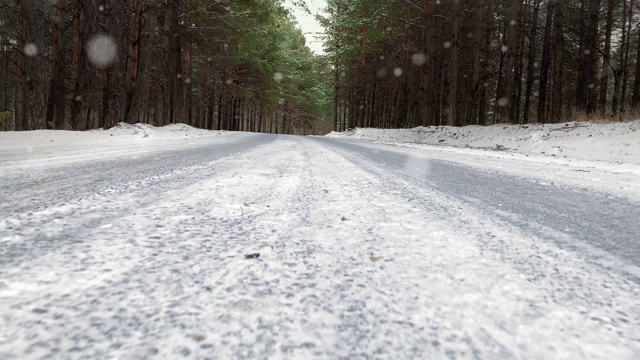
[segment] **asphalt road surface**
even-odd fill
[[[473,166],[418,150],[407,152],[388,146],[310,137],[232,134],[225,141],[182,149],[159,150],[152,154],[104,156],[96,160],[45,164],[36,168],[0,168],[0,359],[159,359],[172,358],[217,359],[308,358],[479,359],[640,359],[640,206],[634,200],[565,184],[550,184],[532,176],[517,176],[493,167]],[[260,257],[247,259],[244,255],[260,253]]]

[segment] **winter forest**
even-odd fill
[[[63,129],[82,130],[111,127],[120,122],[153,124],[185,123],[199,128],[293,134],[319,134],[356,127],[405,128],[423,125],[442,125],[550,123],[573,120],[604,119],[618,121],[636,117],[640,103],[640,1],[629,0],[328,0],[325,12],[317,16],[324,28],[325,53],[316,55],[306,47],[304,34],[296,27],[295,19],[279,0],[0,0],[0,130]],[[302,0],[295,5],[306,7]]]
[[[26,0],[2,1],[0,41],[1,45],[2,119],[4,129],[68,129],[81,130],[113,126],[119,122],[152,124],[158,126],[174,123],[185,123],[199,128],[280,133],[309,133],[327,111],[323,99],[330,98],[331,85],[323,79],[331,77],[324,72],[323,59],[315,56],[306,48],[304,38],[279,0],[216,1],[206,0]]]

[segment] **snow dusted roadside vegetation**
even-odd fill
[[[579,160],[640,164],[640,120],[626,123],[606,123],[572,122],[556,124],[541,124],[477,126],[454,127],[444,126],[418,127],[411,129],[384,129],[362,128],[350,129],[344,132],[331,132],[327,137],[364,140],[378,143],[397,144],[418,144],[450,146],[468,148],[474,148],[513,152],[529,155],[538,155]]]

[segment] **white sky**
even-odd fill
[[[310,15],[305,13],[304,11],[297,7],[292,5],[293,0],[285,0],[285,5],[291,10],[292,14],[296,17],[299,27],[305,35],[307,41],[307,45],[311,50],[317,54],[323,54],[323,45],[321,40],[317,39],[318,33],[324,32],[324,28],[315,20],[315,15],[322,12],[326,6],[326,0],[305,0],[308,7],[312,14]]]

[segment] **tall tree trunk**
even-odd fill
[[[605,44],[603,58],[602,70],[600,85],[600,92],[599,107],[602,115],[606,115],[607,105],[607,95],[608,91],[609,75],[611,71],[611,42],[613,22],[613,15],[615,7],[615,0],[608,0],[605,35]]]
[[[3,55],[3,60],[1,65],[2,67],[2,75],[0,75],[0,81],[2,81],[2,93],[0,96],[0,103],[1,101],[0,110],[4,112],[10,111],[10,107],[9,103],[10,93],[11,92],[9,87],[10,79],[11,52],[10,50],[11,46],[9,41],[8,36],[3,36],[0,45]],[[5,126],[7,130],[9,128],[14,129],[15,125],[11,128],[9,122],[5,122]]]
[[[4,112],[8,110],[6,106],[6,101],[8,89],[8,84],[5,78],[6,75],[9,70],[7,65],[7,61],[9,57],[7,47],[6,35],[0,33],[0,112]],[[5,119],[0,119],[2,126],[0,126],[0,131],[3,131],[7,129],[8,123]]]
[[[495,108],[494,115],[494,123],[503,122],[506,118],[505,114],[506,112],[505,108],[507,107],[508,103],[508,98],[505,91],[505,76],[503,76],[506,65],[506,54],[505,47],[507,46],[505,41],[500,48],[500,58],[497,75],[496,96]],[[506,38],[508,23],[505,22],[504,26],[504,30],[501,37]]]
[[[588,71],[586,70],[587,60],[586,42],[587,36],[587,27],[584,19],[587,18],[587,13],[585,10],[586,6],[586,2],[591,0],[580,0],[580,8],[578,16],[579,28],[579,47],[577,57],[578,55],[578,74],[582,74],[581,76],[577,76],[576,93],[576,107],[581,110],[586,110],[588,101],[587,96],[588,78],[586,75]],[[552,7],[551,3],[549,6]]]
[[[143,36],[148,39],[148,35],[143,35],[143,24],[145,9],[145,0],[132,0],[133,11],[131,18],[130,30],[129,49],[129,59],[128,80],[126,83],[126,96],[123,120],[128,123],[133,122],[132,119],[135,112],[132,108],[134,107],[134,98],[139,87],[138,82],[142,59],[141,50],[143,43]]]
[[[505,106],[501,106],[503,115],[500,120],[502,122],[516,123],[517,95],[518,89],[520,86],[520,78],[518,68],[519,68],[520,48],[519,43],[521,27],[520,21],[521,19],[521,12],[522,0],[512,0],[509,22],[506,28],[507,38],[507,50],[505,56],[505,81],[503,89],[503,95],[501,99],[505,104]]]
[[[124,116],[126,104],[126,93],[121,90],[126,88],[125,74],[127,73],[126,66],[126,61],[121,61],[123,56],[117,55],[114,63],[107,66],[106,73],[106,77],[103,89],[102,108],[100,119],[99,126],[106,129],[124,121]],[[123,33],[125,13],[124,3],[120,0],[107,0],[109,11],[107,25],[108,23],[109,35],[116,44],[123,44]]]
[[[335,66],[335,70],[334,79],[335,83],[334,88],[334,112],[333,117],[334,115],[333,124],[333,131],[339,131],[338,124],[339,98],[340,100],[339,89],[340,91],[339,82],[340,79],[339,74],[339,66],[336,62]]]
[[[264,122],[264,103],[262,102],[260,102],[260,107],[258,121],[257,128],[257,132],[262,133],[264,132],[264,126],[263,128]]]
[[[554,44],[553,67],[553,76],[552,100],[551,109],[551,120],[554,122],[560,122],[562,119],[562,107],[563,66],[564,33],[563,27],[564,17],[564,0],[556,0],[555,3],[554,30]]]
[[[618,68],[614,69],[614,91],[612,105],[612,116],[618,114],[621,100],[620,97],[621,93],[620,91],[620,87],[622,80],[624,69],[624,60],[625,48],[627,41],[627,28],[626,24],[627,18],[627,0],[622,0],[623,5],[622,28],[622,39],[620,44],[619,57],[620,55]]]
[[[99,103],[97,100],[97,86],[95,66],[91,64],[86,55],[85,49],[87,41],[97,34],[98,24],[98,9],[94,0],[76,0],[73,38],[74,44],[73,63],[74,69],[73,80],[74,84],[73,93],[73,100],[71,110],[71,119],[72,129],[77,130],[85,130],[92,125],[94,107]]]
[[[206,105],[207,103],[206,111],[206,115],[207,129],[212,130],[214,129],[214,104],[215,106],[214,82],[212,78],[210,77],[213,72],[212,65],[212,58],[207,58],[207,69],[208,71],[206,79],[206,86],[205,84],[206,92]]]
[[[449,91],[448,102],[449,110],[447,120],[447,125],[454,126],[457,120],[457,94],[458,90],[457,86],[458,82],[458,58],[459,36],[459,6],[458,1],[451,1],[451,39],[450,60],[448,69],[449,85]]]
[[[524,124],[529,122],[530,111],[532,91],[534,82],[534,73],[536,53],[536,44],[540,4],[541,0],[534,0],[531,28],[530,33],[528,38],[529,44],[527,55],[527,73],[524,108],[523,120]]]
[[[20,56],[19,64],[22,68],[21,75],[23,77],[20,84],[24,86],[24,99],[23,103],[24,119],[23,130],[41,129],[45,127],[46,103],[44,63],[44,29],[43,4],[41,0],[21,0],[19,4],[19,24],[18,28],[22,33],[21,35],[23,43],[18,45]]]
[[[637,36],[636,64],[635,73],[634,85],[633,89],[632,102],[632,106],[634,110],[638,109],[640,105],[640,31]]]
[[[597,108],[597,93],[596,86],[598,82],[597,76],[598,40],[598,26],[599,18],[600,0],[590,0],[589,17],[585,45],[585,57],[586,83],[587,105],[586,107],[587,113],[591,114],[595,112]]]
[[[481,30],[481,36],[484,46],[482,46],[481,55],[484,60],[483,65],[480,69],[480,82],[479,105],[478,113],[479,112],[478,124],[486,125],[486,116],[488,105],[489,84],[488,80],[489,72],[488,66],[491,43],[491,23],[485,20],[484,29]],[[491,8],[487,9],[488,5],[482,0],[484,5],[481,9],[481,14],[486,17],[486,14],[490,12]]]
[[[342,129],[343,131],[347,129],[347,114],[349,103],[349,97],[345,95],[344,100],[345,104],[343,106],[342,126]]]
[[[72,57],[71,64],[72,72],[71,77],[72,83],[71,90],[72,94],[70,120],[70,127],[73,131],[78,129],[77,118],[77,113],[79,110],[79,103],[81,96],[79,90],[80,60],[82,50],[81,45],[82,37],[80,25],[82,7],[81,0],[72,0],[72,12],[73,16],[72,25]]]
[[[185,75],[186,77],[183,82],[185,90],[186,123],[192,126],[194,125],[193,114],[193,90],[192,92],[193,86],[192,84],[193,80],[192,75],[193,77],[192,49],[192,45],[188,40],[184,51],[186,55],[186,62]]]
[[[631,38],[631,34],[633,21],[634,5],[634,0],[630,0],[629,13],[628,27],[624,54],[623,69],[622,88],[620,102],[621,113],[625,113],[626,109],[627,99],[627,89],[629,74],[629,57]]]
[[[55,4],[55,11],[54,20],[52,26],[52,45],[51,54],[52,70],[49,87],[49,91],[47,103],[46,119],[47,125],[55,129],[63,129],[65,124],[66,109],[65,102],[65,55],[64,51],[65,47],[65,38],[63,33],[67,2],[66,0],[57,0]]]
[[[166,48],[166,76],[167,98],[166,103],[169,107],[168,122],[173,123],[183,121],[183,92],[181,68],[182,58],[182,54],[180,42],[180,35],[178,29],[178,14],[179,0],[167,0],[165,8],[165,26]]]
[[[27,55],[25,54],[26,38],[26,0],[19,0],[18,6],[17,27],[16,37],[17,39],[17,48],[16,81],[17,85],[16,90],[15,113],[16,113],[15,128],[17,131],[28,130],[27,116],[26,111],[27,104],[26,91],[26,61]]]
[[[553,2],[558,0],[551,0],[547,5],[547,11],[543,43],[543,48],[540,73],[540,81],[539,100],[537,112],[538,114],[538,121],[542,123],[547,122],[547,88],[549,77],[549,71],[551,62],[550,59],[551,37],[551,30],[553,23],[553,13],[554,7]]]
[[[220,131],[221,129],[222,131],[223,111],[223,101],[224,91],[221,91],[218,97],[218,104],[217,123],[216,130]]]
[[[481,117],[480,110],[480,97],[481,89],[484,88],[484,84],[482,83],[481,74],[484,63],[483,54],[483,47],[485,46],[484,37],[486,27],[485,0],[476,0],[476,10],[474,38],[473,61],[473,83],[472,88],[473,100],[473,104],[475,108],[474,114],[478,123]]]

